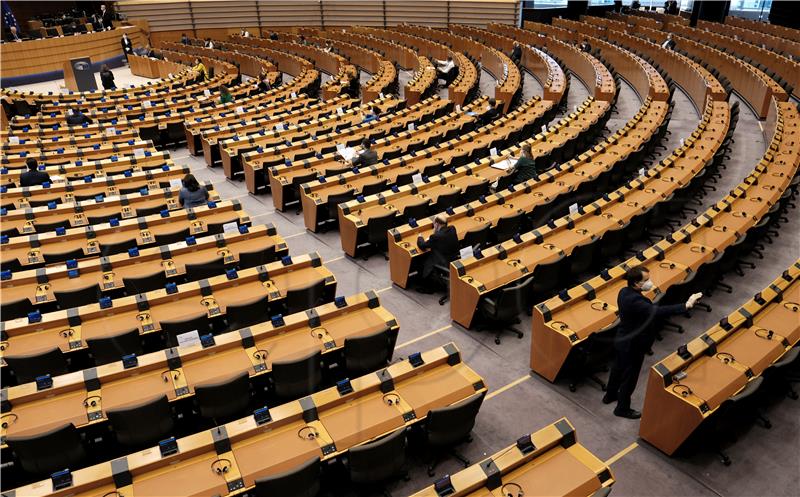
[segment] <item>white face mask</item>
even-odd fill
[[[648,279],[648,280],[643,283],[641,287],[641,291],[647,292],[653,289],[654,285],[652,281]]]

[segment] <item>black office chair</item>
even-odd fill
[[[54,347],[44,352],[37,354],[18,356],[8,355],[4,356],[5,361],[19,384],[35,381],[36,377],[48,374],[55,376],[68,372],[68,365],[65,357],[58,347]]]
[[[318,495],[320,488],[320,457],[315,457],[291,470],[255,480],[255,487],[254,491],[255,497],[314,497]]]
[[[223,256],[218,258],[208,262],[196,264],[186,264],[185,281],[197,281],[213,277],[225,273],[226,267]]]
[[[348,466],[350,478],[352,482],[361,486],[370,487],[383,483],[399,475],[403,475],[407,481],[408,477],[405,469],[406,457],[406,439],[405,428],[401,428],[377,440],[351,448],[348,452]]]
[[[102,295],[102,293],[99,285],[95,283],[86,287],[81,288],[69,291],[54,291],[54,295],[60,309],[68,309],[91,303],[97,302]]]
[[[383,191],[387,189],[387,180],[381,180],[371,184],[364,185],[362,188],[361,194],[365,197],[376,194]]]
[[[597,250],[597,245],[592,240],[584,244],[574,247],[572,252],[569,257],[568,270],[568,276],[572,279],[579,279],[580,276],[591,268],[595,258],[595,254]]]
[[[503,331],[509,331],[516,334],[519,339],[523,338],[523,333],[512,326],[520,322],[518,317],[521,313],[526,311],[530,305],[529,300],[530,289],[534,278],[531,276],[514,285],[502,288],[494,295],[481,299],[480,304],[481,313],[486,321],[485,325],[497,329],[495,343],[500,345]]]
[[[206,232],[203,236],[208,236],[213,235],[220,234],[224,232],[224,225],[228,224],[231,222],[237,222],[235,221],[225,221],[227,222],[215,223],[208,223],[206,226]],[[238,226],[238,221],[237,224]]]
[[[367,223],[367,239],[371,249],[383,255],[386,260],[388,260],[386,253],[388,249],[388,242],[387,231],[395,226],[397,218],[394,211],[388,211],[383,216],[370,218]],[[370,253],[365,253],[362,259],[368,260]]]
[[[88,223],[92,226],[97,226],[103,224],[109,223],[109,221],[113,218],[121,219],[121,215],[118,213],[111,214],[98,216],[87,216]]]
[[[423,219],[429,215],[430,205],[430,200],[426,199],[422,201],[422,202],[406,206],[403,210],[401,217],[403,222],[407,222],[411,218],[419,220]]]
[[[118,443],[127,447],[142,448],[150,446],[168,437],[174,427],[173,413],[166,395],[162,396],[128,407],[107,411],[106,415]]]
[[[482,183],[474,184],[467,186],[462,194],[461,203],[463,204],[478,200],[480,196],[484,195],[489,193],[489,189],[490,183],[487,181],[483,181]]]
[[[155,244],[160,246],[169,244],[185,240],[190,234],[190,232],[188,228],[174,232],[158,234],[155,235]]]
[[[153,207],[143,208],[136,208],[136,217],[143,217],[160,214],[160,212],[164,210],[168,210],[168,204],[158,205]]]
[[[552,262],[536,265],[533,271],[533,283],[530,288],[530,303],[534,305],[548,298],[554,294],[556,290],[563,287],[563,276],[567,259],[560,255],[558,259]]]
[[[0,231],[0,235],[3,235],[12,238],[20,235],[20,234],[19,230],[15,227],[13,228],[12,228]]]
[[[384,367],[390,362],[393,353],[391,329],[387,327],[370,335],[359,337],[345,338],[343,356],[348,377],[353,378],[375,371]]]
[[[15,436],[10,436],[6,439],[6,443],[16,457],[24,471],[32,475],[40,476],[49,475],[54,472],[68,468],[78,468],[86,458],[86,453],[79,435],[74,425],[70,423],[58,427],[47,432],[30,436],[19,437]]]
[[[441,460],[445,451],[462,442],[471,442],[470,433],[475,424],[475,420],[485,396],[485,392],[481,392],[450,406],[429,411],[425,422],[424,431],[428,447],[433,456],[432,461],[427,470],[428,476],[434,476],[436,467]],[[463,463],[464,467],[469,467],[469,461],[455,452],[451,452],[451,455]]]
[[[87,344],[95,363],[97,366],[121,360],[123,356],[131,354],[142,355],[143,349],[139,330],[135,328],[113,336],[97,338],[90,338],[86,340]]]
[[[254,300],[237,305],[228,305],[226,311],[226,317],[228,324],[228,330],[235,330],[243,328],[268,320],[270,316],[269,307],[269,296],[262,296]]]
[[[724,401],[715,415],[709,428],[712,438],[712,445],[725,466],[730,466],[731,458],[721,449],[730,440],[735,439],[734,435],[744,422],[756,420],[760,421],[764,428],[771,429],[771,423],[762,412],[760,408],[763,402],[759,391],[765,377],[759,376],[748,382],[742,390]]]
[[[211,323],[206,313],[205,313],[182,320],[176,321],[160,321],[160,326],[163,333],[168,347],[173,347],[178,346],[177,335],[196,330],[200,336],[208,333]]]
[[[492,231],[494,236],[495,243],[501,243],[510,239],[517,233],[521,231],[523,220],[526,214],[522,213],[518,213],[506,216],[500,218]]]
[[[158,272],[140,277],[132,278],[124,277],[123,282],[125,290],[128,295],[134,295],[158,289],[163,289],[168,281],[164,271],[158,271]]]
[[[58,228],[63,228],[68,229],[72,226],[69,220],[63,220],[52,223],[34,223],[34,227],[37,233],[47,233],[55,231]]]
[[[0,317],[3,321],[7,321],[19,318],[26,317],[29,313],[34,311],[35,307],[27,297],[16,301],[4,303],[0,306]]]
[[[284,400],[296,399],[314,393],[320,385],[322,379],[321,358],[321,351],[315,351],[308,355],[292,361],[272,362],[272,377],[276,396]]]
[[[250,404],[250,393],[249,376],[247,372],[243,372],[227,380],[218,383],[195,386],[195,397],[201,417],[213,420],[216,425],[219,420],[230,419],[244,413]]]
[[[437,213],[444,211],[449,207],[456,207],[463,204],[462,200],[462,196],[461,192],[456,190],[448,194],[439,195],[435,203],[432,208],[432,211]]]
[[[137,247],[137,239],[135,238],[112,244],[101,244],[101,255],[104,257],[120,253],[125,253],[131,248]]]
[[[325,210],[325,212],[319,212],[318,222],[329,221],[329,224],[334,225],[338,225],[338,205],[349,202],[356,199],[351,190],[347,192],[339,194],[330,195],[327,200]]]
[[[490,224],[487,224],[482,227],[471,230],[465,233],[461,245],[464,247],[477,247],[482,248],[486,246],[488,242],[492,228]]]
[[[137,194],[143,189],[147,190],[148,188],[145,186],[138,186],[136,187],[124,188],[120,188],[118,191],[120,195],[124,195]],[[92,198],[94,197],[89,197]]]
[[[310,284],[300,288],[290,289],[286,292],[285,304],[286,314],[291,314],[315,307],[326,302],[325,279],[321,277],[319,280]]]
[[[277,259],[275,246],[271,246],[265,249],[251,252],[239,252],[239,259],[238,268],[243,269],[255,267],[273,262]]]
[[[62,203],[62,199],[59,197],[55,198],[38,200],[29,199],[28,203],[31,208],[46,206],[51,202],[53,202],[57,205]]]
[[[62,263],[68,260],[75,259],[81,259],[85,257],[84,250],[81,248],[73,250],[64,252],[56,253],[43,253],[45,264],[49,265],[51,264]]]

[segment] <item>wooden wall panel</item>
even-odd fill
[[[490,23],[499,23],[516,25],[517,23],[519,2],[495,1],[471,1],[464,0],[456,2],[450,2],[449,22],[452,24],[459,24],[474,25],[484,27]]]
[[[433,27],[447,27],[448,5],[447,0],[387,0],[386,5],[386,19],[387,25],[391,26],[405,23],[421,25]]]
[[[322,27],[320,4],[318,0],[258,0],[257,2],[261,20],[261,25],[265,27],[291,27],[295,26],[312,27]]]
[[[384,9],[382,0],[327,0],[322,2],[323,22],[326,27],[358,25],[384,27]]]

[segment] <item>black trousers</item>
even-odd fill
[[[445,86],[449,86],[452,81],[455,80],[458,75],[458,68],[454,66],[451,70],[445,73],[437,69],[437,76],[445,81]]]
[[[631,397],[636,387],[639,375],[645,356],[646,348],[638,347],[629,347],[623,348],[617,347],[615,361],[610,373],[606,394],[608,397],[617,399],[617,410],[623,411],[629,409]]]

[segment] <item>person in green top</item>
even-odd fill
[[[222,86],[220,90],[220,102],[223,104],[228,103],[233,101],[234,99],[227,86]]]
[[[537,170],[532,155],[530,144],[523,144],[521,148],[522,155],[517,161],[513,168],[514,170],[514,183],[519,183],[533,178],[537,175]]]

